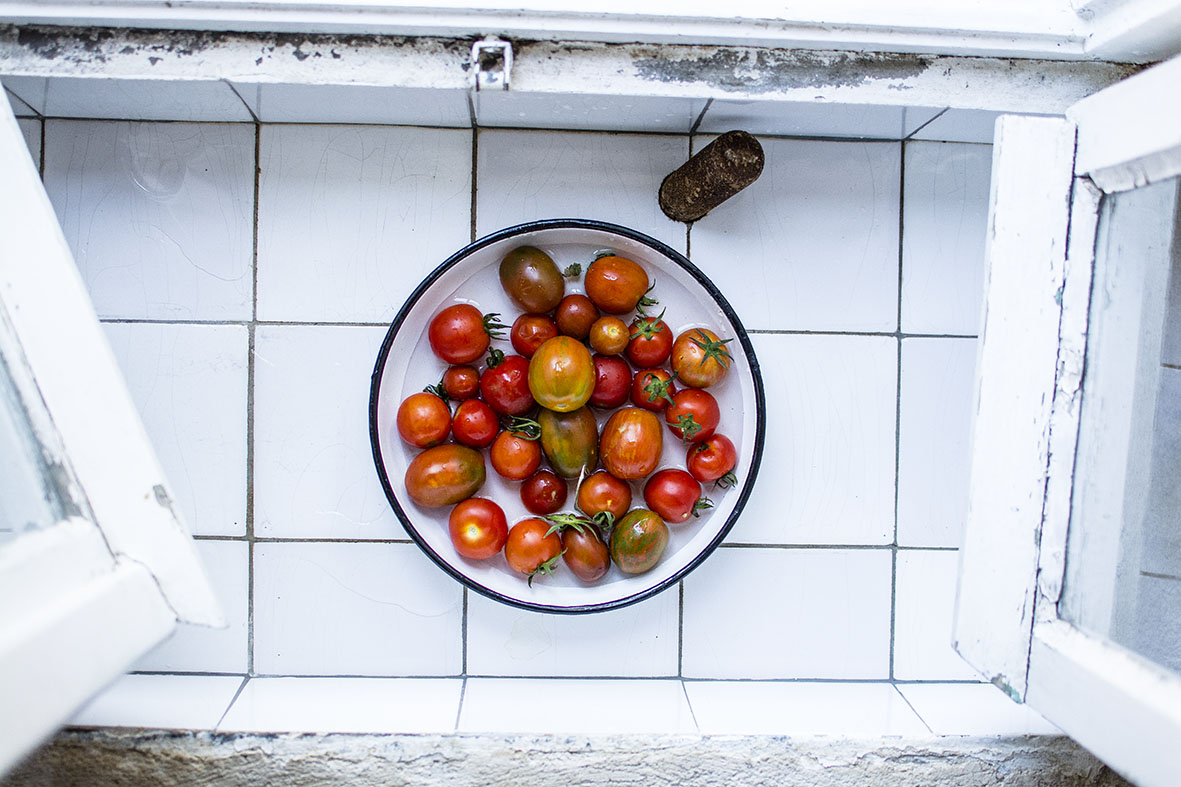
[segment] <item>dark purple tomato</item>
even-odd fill
[[[594,355],[593,359],[596,379],[593,391],[588,403],[593,406],[606,409],[618,407],[628,400],[632,379],[630,368],[626,362],[616,356]]]

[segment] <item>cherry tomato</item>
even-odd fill
[[[626,349],[626,354],[633,364],[641,368],[650,368],[660,366],[669,358],[674,339],[670,328],[660,317],[649,317],[643,316],[635,318],[630,327],[630,339]]]
[[[701,495],[701,484],[684,470],[677,468],[668,468],[659,471],[652,475],[645,484],[643,492],[645,504],[669,524],[678,524],[687,520],[691,515],[696,516],[701,509],[711,507],[712,503]]]
[[[532,409],[535,403],[528,384],[528,374],[530,361],[519,355],[501,356],[497,365],[491,365],[480,377],[480,393],[483,400],[496,412],[503,415],[522,415]]]
[[[665,369],[643,369],[636,372],[632,380],[631,399],[635,405],[654,412],[661,412],[670,404],[677,389],[671,374]]]
[[[616,256],[604,256],[594,261],[587,269],[584,281],[586,293],[599,309],[608,314],[621,314],[633,311],[649,288],[649,280],[646,273],[640,265],[628,259]]]
[[[617,355],[624,352],[630,337],[627,324],[622,320],[613,316],[602,316],[592,324],[588,340],[592,349],[603,355]]]
[[[494,410],[486,403],[478,399],[470,399],[462,402],[455,411],[452,423],[452,431],[457,442],[476,448],[484,448],[491,444],[499,431],[499,419]]]
[[[547,341],[536,351],[529,365],[528,384],[534,399],[545,408],[561,412],[573,411],[585,405],[593,392],[595,379],[594,366],[591,354],[581,342],[569,336],[558,336]]]
[[[592,517],[604,512],[609,512],[616,522],[625,515],[631,506],[632,492],[629,485],[605,471],[598,471],[585,478],[579,487],[576,498],[576,506],[586,515]]]
[[[692,328],[677,336],[672,348],[670,364],[678,377],[687,387],[704,388],[715,384],[725,377],[733,360],[726,344],[733,339],[720,340],[717,334],[705,328]]]
[[[449,398],[458,401],[474,397],[478,394],[480,373],[474,366],[463,365],[461,366],[451,366],[444,372],[441,383],[445,392]]]
[[[643,478],[655,469],[662,451],[663,437],[658,418],[651,412],[639,408],[629,407],[615,411],[604,425],[600,439],[600,458],[605,469],[617,478],[627,480]]]
[[[396,417],[396,424],[399,435],[407,443],[420,449],[440,444],[446,439],[451,430],[451,413],[447,404],[439,397],[431,393],[421,392],[407,397],[399,406]]]
[[[446,444],[426,449],[414,458],[408,466],[405,476],[405,485],[410,498],[419,505],[425,507],[438,507],[452,505],[473,495],[485,483],[486,471],[483,457],[480,452],[462,445]]]
[[[608,548],[596,535],[593,527],[585,526],[580,529],[576,528],[567,528],[561,532],[560,537],[563,550],[563,561],[581,581],[592,582],[602,577],[607,571],[610,565],[610,556]]]
[[[460,303],[447,307],[433,318],[428,329],[428,340],[436,355],[449,364],[468,364],[480,358],[489,346],[490,341],[503,326],[496,322],[497,314],[483,315],[474,305]]]
[[[511,568],[518,572],[531,576],[539,572],[548,573],[552,572],[553,562],[562,551],[562,542],[557,533],[549,533],[551,525],[547,521],[537,518],[528,518],[515,523],[509,531],[504,549],[506,558]],[[548,564],[549,571],[543,567]]]
[[[522,314],[514,322],[510,331],[510,340],[514,349],[525,358],[531,358],[539,346],[547,340],[559,335],[558,327],[548,316],[536,314]]]
[[[544,251],[528,246],[515,249],[507,254],[499,265],[499,276],[503,289],[523,311],[538,314],[549,312],[557,306],[564,294],[565,282],[553,260]]]
[[[665,411],[665,420],[676,435],[686,442],[693,443],[702,441],[713,435],[720,421],[720,410],[715,398],[707,392],[699,389],[689,388],[684,389],[673,396],[673,402]]]
[[[529,440],[510,431],[503,431],[495,438],[490,450],[490,459],[493,469],[504,478],[518,481],[526,479],[540,467],[542,452],[537,440]]]
[[[525,508],[532,513],[539,515],[547,515],[560,510],[565,503],[568,495],[568,488],[566,482],[553,473],[547,470],[539,470],[521,484],[520,495]]]
[[[624,573],[636,574],[648,571],[658,563],[668,542],[669,532],[666,524],[655,512],[644,509],[635,509],[618,522],[612,532],[609,545],[612,559]]]
[[[593,360],[596,378],[593,391],[588,403],[593,406],[608,409],[618,407],[628,400],[632,378],[630,369],[625,361],[615,356],[594,355]]]
[[[736,465],[737,459],[736,449],[731,441],[723,435],[716,434],[687,448],[686,465],[689,473],[697,480],[703,482],[716,481],[732,471]]]
[[[583,407],[567,413],[543,410],[537,415],[541,431],[540,440],[544,452],[552,468],[558,475],[568,478],[575,478],[594,469],[598,462],[598,437],[596,420],[589,408]]]
[[[461,556],[471,559],[483,560],[499,553],[504,546],[508,536],[507,520],[503,511],[495,502],[484,498],[473,497],[462,501],[453,508],[449,516],[449,534],[454,547]]]
[[[590,333],[592,326],[599,317],[599,311],[587,296],[580,294],[570,294],[565,296],[559,304],[555,312],[555,321],[559,330],[562,334],[582,340],[586,340]]]

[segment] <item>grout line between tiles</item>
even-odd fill
[[[472,134],[471,192],[470,213],[470,242],[474,242],[477,238],[477,206],[478,184],[478,163],[479,127],[473,127]]]
[[[932,734],[934,734],[933,730],[923,717],[913,705],[905,694],[900,690],[899,685],[895,684],[894,687],[895,691],[902,699],[928,731]]]
[[[678,626],[677,677],[683,677],[684,644],[684,581],[683,579],[678,582]]]
[[[948,111],[951,107],[945,107],[931,118],[903,138],[903,142],[912,140],[914,136],[936,120]]]
[[[469,612],[469,589],[465,585],[462,589],[461,638],[461,675],[466,678],[468,671],[468,647],[469,639],[468,634]]]
[[[255,358],[258,302],[258,273],[259,205],[261,170],[261,125],[255,124],[252,249],[251,275],[252,283],[251,319],[247,327],[248,333],[246,455],[246,539],[248,548],[247,672],[253,676],[255,668],[254,648],[255,574],[254,489],[253,485],[255,456],[254,451],[255,424],[254,413],[256,370]]]
[[[332,537],[273,537],[255,536],[251,539],[243,535],[196,534],[191,537],[198,541],[250,542],[256,544],[348,544],[371,545],[381,544],[400,545],[413,545],[413,540],[406,538],[354,538]],[[954,546],[867,544],[768,543],[738,542],[718,544],[718,549],[783,549],[806,550],[886,550],[897,549],[903,551],[959,552],[960,547]]]
[[[465,701],[467,684],[467,678],[464,677],[461,684],[460,691],[459,700],[457,708],[454,728],[452,729],[458,734],[460,721],[462,716],[463,706]]]
[[[978,335],[968,334],[907,333],[899,331],[852,331],[830,330],[796,329],[747,329],[747,333],[753,335],[805,335],[838,336],[881,337],[903,339],[919,338],[926,339],[979,339]]]
[[[893,544],[819,544],[797,543],[724,543],[717,545],[717,549],[776,549],[799,550],[866,550],[887,551],[895,548]]]
[[[225,719],[250,680],[250,676],[245,676],[235,693],[216,723],[212,727],[211,731],[215,731],[220,728]]]
[[[1141,571],[1140,574],[1145,577],[1156,579],[1170,580],[1177,581],[1181,581],[1181,576],[1171,574],[1146,571]]]
[[[706,103],[699,114],[689,131],[690,137],[697,132],[703,120],[715,99],[711,98],[707,99]]]
[[[229,88],[242,103],[244,107],[249,114],[256,125],[261,122],[258,116],[233,84],[227,79],[220,80],[229,87]]]
[[[693,723],[695,729],[700,735],[701,731],[700,726],[696,718],[696,714],[691,700],[688,694],[686,684],[684,680],[680,680],[680,684],[685,701],[690,713],[690,717]]]
[[[806,676],[784,677],[679,677],[675,675],[652,675],[626,676],[615,674],[589,675],[521,675],[482,673],[464,676],[431,674],[366,674],[268,673],[249,675],[237,673],[172,671],[134,671],[134,675],[160,677],[232,677],[258,681],[285,679],[337,679],[382,681],[405,680],[462,681],[465,687],[469,680],[487,680],[554,681],[558,680],[601,681],[663,681],[734,683],[822,683],[860,685],[991,685],[983,679],[910,679],[810,677]]]
[[[897,602],[897,550],[899,526],[899,495],[900,473],[902,357],[902,333],[904,262],[906,147],[904,143],[899,143],[898,229],[897,252],[897,293],[896,324],[898,335],[895,345],[896,357],[895,442],[893,500],[893,533],[891,549],[891,574],[889,626],[888,665],[890,678],[895,678],[895,661]]]

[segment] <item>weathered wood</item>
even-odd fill
[[[762,147],[756,138],[744,131],[734,130],[722,134],[693,156],[683,165],[668,175],[661,184],[658,196],[661,209],[671,220],[685,222],[696,221],[755,181],[762,172],[765,160]]]

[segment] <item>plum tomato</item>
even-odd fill
[[[608,314],[624,314],[635,309],[649,288],[649,277],[640,265],[631,260],[609,254],[596,260],[587,269],[584,281],[586,293],[598,308]]]
[[[613,521],[617,521],[625,515],[631,506],[632,494],[630,486],[625,482],[604,471],[600,471],[587,476],[579,486],[576,497],[576,507],[587,516],[594,518],[603,513],[609,513]]]
[[[428,338],[431,348],[439,358],[450,364],[467,364],[479,359],[488,348],[491,338],[498,338],[504,326],[497,322],[498,314],[482,315],[476,307],[469,304],[461,303],[446,307],[433,318],[428,328]]]
[[[580,294],[569,294],[564,297],[555,311],[554,320],[561,334],[573,337],[583,341],[588,338],[591,328],[600,315],[598,310],[587,296]]]
[[[454,444],[446,444],[426,449],[410,462],[405,475],[405,485],[410,498],[419,505],[425,507],[440,507],[455,504],[473,495],[485,483],[486,471],[483,457],[480,452],[466,446]]]
[[[514,322],[510,330],[510,340],[514,349],[525,358],[531,358],[539,346],[549,339],[559,335],[558,327],[548,316],[537,314],[522,314]]]
[[[559,336],[548,340],[539,347],[530,361],[528,377],[528,384],[533,397],[539,404],[548,409],[560,412],[569,412],[584,406],[593,392],[595,380],[594,364],[589,350],[579,340],[566,336]]]
[[[463,557],[476,560],[486,559],[499,553],[507,541],[508,531],[506,516],[500,506],[489,499],[472,497],[462,501],[453,508],[449,516],[449,534],[455,550]]]
[[[615,356],[594,355],[593,360],[596,378],[593,391],[588,403],[592,406],[607,409],[618,407],[628,401],[632,377],[630,369],[626,362]]]
[[[595,352],[605,355],[617,355],[623,353],[630,338],[627,324],[616,316],[602,316],[592,324],[588,339],[589,344]]]
[[[705,328],[692,328],[681,333],[673,343],[670,362],[678,377],[685,385],[696,388],[706,388],[719,382],[728,372],[733,359],[726,345],[733,339],[720,340],[717,334]]]
[[[732,442],[725,435],[715,434],[687,448],[686,465],[689,473],[697,480],[703,482],[717,481],[732,472],[737,462],[736,450]]]
[[[665,420],[675,434],[685,442],[694,443],[707,439],[715,433],[720,420],[720,410],[716,399],[706,391],[693,388],[686,388],[673,395],[673,401],[665,411]]]
[[[530,361],[519,355],[504,356],[495,350],[489,360],[489,366],[480,377],[480,396],[493,410],[502,415],[522,415],[532,409],[535,403],[528,384],[528,374]]]
[[[639,316],[630,325],[629,343],[626,348],[626,355],[633,364],[640,368],[651,368],[659,366],[668,359],[674,342],[671,330],[661,317]]]
[[[643,493],[645,502],[650,509],[654,511],[668,524],[678,524],[684,522],[691,516],[699,516],[699,511],[712,506],[712,502],[701,496],[701,484],[684,470],[677,468],[667,468],[657,472],[650,477],[644,486]]]
[[[490,447],[489,457],[493,468],[503,478],[519,481],[526,479],[540,468],[542,452],[537,440],[528,438],[508,430],[499,433]]]
[[[425,448],[441,444],[447,437],[451,430],[451,413],[447,404],[439,397],[431,393],[419,392],[407,397],[399,406],[396,417],[396,426],[401,439],[414,447]]]
[[[450,366],[442,376],[441,385],[444,391],[450,399],[459,401],[475,397],[478,393],[479,387],[480,374],[476,367],[470,365]]]
[[[562,543],[558,534],[550,532],[551,524],[543,519],[533,517],[516,522],[509,531],[504,550],[506,559],[514,571],[530,576],[530,584],[533,576],[539,573],[551,574],[562,550]]]
[[[494,410],[486,403],[478,399],[470,399],[462,402],[455,411],[452,423],[452,431],[457,442],[475,448],[484,448],[491,444],[499,431],[499,419]]]
[[[560,533],[563,560],[574,575],[584,582],[594,582],[606,574],[610,564],[610,556],[608,548],[595,533],[595,528],[590,526],[564,528]]]
[[[499,276],[503,289],[524,312],[540,314],[552,311],[562,299],[565,289],[565,283],[562,275],[550,256],[537,248],[525,246],[510,251],[499,264]]]
[[[672,376],[666,369],[644,369],[637,371],[633,377],[631,391],[631,400],[635,405],[654,412],[661,412],[670,404],[677,389]]]
[[[663,435],[658,418],[650,411],[628,406],[614,412],[604,425],[601,433],[599,454],[604,467],[611,475],[623,480],[643,479],[655,469],[661,455],[663,443]]]
[[[618,522],[612,532],[609,546],[612,559],[623,572],[631,574],[644,573],[656,565],[662,556],[668,541],[669,533],[668,527],[658,514],[650,510],[642,509],[634,509]]]
[[[552,472],[542,469],[535,473],[522,483],[520,490],[522,502],[526,509],[532,513],[542,516],[554,513],[562,508],[566,501],[568,494],[567,483]]]
[[[538,415],[541,433],[540,438],[541,446],[550,464],[558,475],[569,479],[594,470],[598,461],[598,436],[596,419],[587,406],[570,412],[562,413],[543,409]]]

